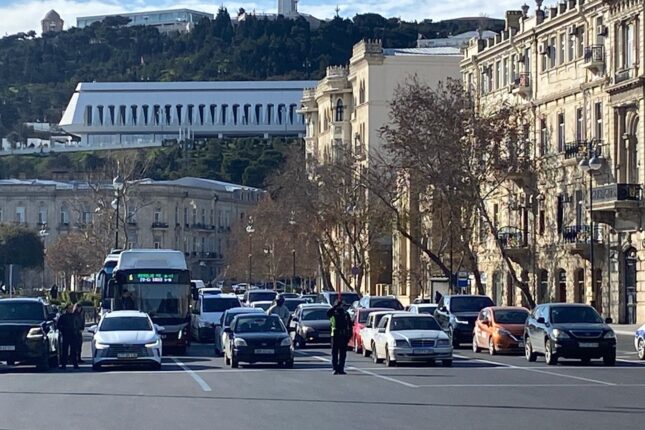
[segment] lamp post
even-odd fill
[[[45,244],[47,236],[49,236],[49,233],[46,222],[41,225],[41,229],[39,232],[39,237],[41,238],[43,245],[43,251],[46,255],[46,251]],[[44,292],[45,284],[45,261],[43,261],[42,278],[42,286]]]
[[[593,185],[592,181],[594,172],[599,170],[602,166],[603,160],[602,156],[598,152],[597,148],[592,140],[587,143],[587,156],[581,160],[578,166],[583,173],[589,173],[589,220],[590,234],[589,238],[590,248],[590,276],[592,292],[594,293],[593,301],[596,302],[597,296],[595,280],[594,263],[594,234],[593,211]],[[596,304],[596,309],[599,305],[597,302]]]
[[[252,278],[252,235],[255,231],[254,224],[253,226],[254,221],[252,216],[249,216],[248,223],[246,229],[249,239],[248,267],[248,288],[252,287],[251,286]]]
[[[114,208],[116,212],[115,231],[115,249],[119,249],[119,222],[120,196],[122,191],[124,187],[124,181],[123,177],[119,174],[117,174],[112,183],[116,199],[112,202]]]
[[[290,212],[289,224],[292,228],[292,271],[291,288],[293,293],[296,275],[296,259],[295,238],[296,240],[295,233],[295,228],[296,224],[295,215],[295,210]]]

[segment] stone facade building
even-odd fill
[[[58,13],[54,10],[50,10],[41,21],[41,25],[42,33],[53,32],[59,32],[63,31],[64,22]]]
[[[464,83],[478,97],[482,110],[504,101],[526,107],[525,135],[508,144],[511,164],[506,182],[487,203],[487,209],[496,227],[499,242],[510,256],[516,271],[529,285],[538,303],[551,301],[591,303],[605,316],[622,323],[645,322],[645,239],[641,187],[645,181],[643,125],[638,119],[645,108],[643,70],[645,55],[642,45],[644,10],[642,2],[627,0],[567,0],[545,8],[539,0],[532,14],[527,4],[520,10],[506,12],[506,30],[494,38],[470,41],[461,64]],[[524,301],[513,284],[494,237],[485,229],[481,229],[479,254],[488,292],[498,304],[519,304]]]

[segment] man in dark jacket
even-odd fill
[[[82,306],[78,303],[73,306],[73,314],[75,317],[78,330],[77,333],[77,339],[76,344],[77,348],[76,350],[78,363],[84,363],[81,357],[82,351],[83,337],[83,333],[85,326],[85,312]]]
[[[78,356],[77,352],[78,334],[79,329],[78,324],[78,318],[74,315],[72,305],[68,304],[65,309],[65,311],[60,317],[58,321],[58,327],[59,331],[62,336],[62,345],[61,368],[65,370],[68,360],[70,358],[74,368],[78,370]]]
[[[352,322],[350,316],[344,308],[342,299],[339,298],[333,307],[327,311],[327,315],[330,320],[332,340],[332,363],[334,375],[342,375],[346,374],[344,370],[345,365],[348,341],[352,331]]]
[[[135,303],[129,290],[125,289],[122,291],[121,302],[121,310],[135,310]]]

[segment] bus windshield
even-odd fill
[[[122,289],[122,294],[115,299],[117,309],[127,309],[133,307],[136,309],[149,314],[151,318],[183,318],[189,313],[189,309],[191,297],[190,290],[190,285],[172,284],[155,285],[153,284],[125,284]]]

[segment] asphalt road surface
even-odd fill
[[[581,429],[642,428],[645,421],[645,362],[637,361],[630,336],[619,336],[617,367],[604,367],[598,360],[587,366],[563,360],[557,367],[546,366],[542,357],[530,364],[521,356],[491,356],[466,349],[456,350],[454,367],[403,366],[388,368],[348,351],[348,376],[331,375],[328,348],[310,348],[298,351],[294,370],[260,365],[229,369],[220,358],[212,358],[212,345],[193,345],[187,357],[166,357],[162,371],[118,369],[96,373],[85,363],[80,369],[39,373],[29,367],[0,368],[0,430],[71,429],[174,429],[303,429],[389,429]],[[90,355],[87,342],[83,353]]]

